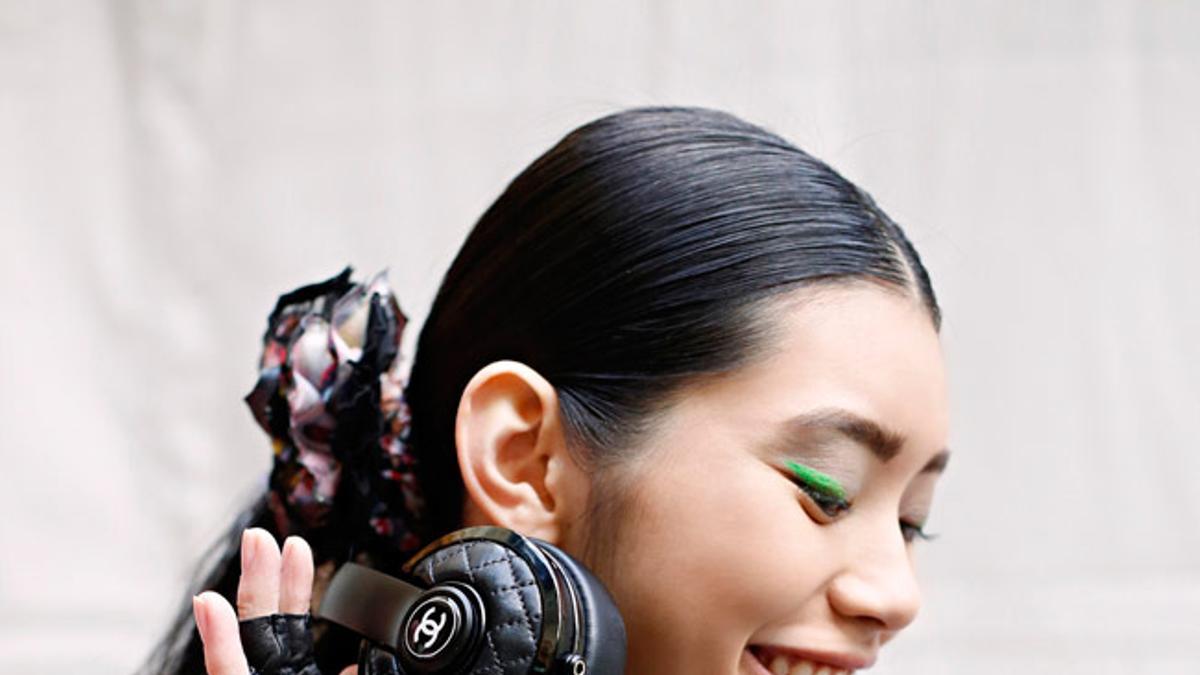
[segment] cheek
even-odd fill
[[[612,568],[603,575],[618,602],[628,626],[632,672],[645,672],[652,664],[663,672],[731,672],[747,640],[765,625],[799,615],[800,609],[814,597],[824,575],[817,551],[819,533],[798,502],[791,487],[766,466],[746,457],[710,454],[706,462],[695,461],[700,451],[643,471],[622,514],[621,535]],[[685,670],[679,659],[682,653],[697,670]]]

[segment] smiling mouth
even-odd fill
[[[855,669],[807,658],[795,654],[760,646],[751,646],[746,650],[758,668],[754,675],[848,675],[855,672]]]

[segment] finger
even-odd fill
[[[279,612],[284,613],[301,614],[309,611],[312,595],[314,568],[312,552],[306,541],[299,537],[293,536],[286,539],[283,547],[279,599]]]
[[[193,611],[203,644],[204,659],[207,675],[249,675],[249,668],[241,647],[238,631],[238,623],[233,609],[225,599],[215,592],[207,591],[193,598]]]
[[[339,673],[339,675],[357,675],[358,670],[357,665],[351,665],[346,668]]]
[[[262,528],[253,528],[245,531],[242,538],[241,561],[242,566],[237,595],[237,615],[239,619],[250,619],[268,615],[278,612],[281,554],[272,535]]]

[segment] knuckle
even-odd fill
[[[237,603],[237,610],[239,617],[245,618],[255,612],[260,610],[262,605],[257,599],[252,596],[242,596],[240,593]]]

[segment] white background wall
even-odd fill
[[[408,350],[444,270],[472,223],[514,174],[573,126],[622,106],[684,102],[725,108],[780,132],[860,182],[906,228],[926,258],[944,306],[954,405],[953,458],[930,527],[944,535],[921,553],[927,605],[916,625],[884,652],[879,673],[1200,673],[1200,450],[1193,430],[1200,404],[1199,279],[1200,3],[1188,2],[584,2],[40,1],[0,0],[0,415],[0,672],[121,673],[138,664],[175,610],[192,561],[266,475],[270,449],[239,400],[254,380],[259,335],[276,294],[354,263],[363,274],[387,265],[409,315]]]

